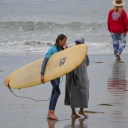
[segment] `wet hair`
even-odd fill
[[[63,34],[62,34],[58,35],[58,37],[56,39],[56,43],[55,44],[57,48],[58,52],[59,50],[59,40],[63,40],[64,38],[68,38]],[[63,50],[63,47],[62,48]]]
[[[55,45],[58,46],[59,46],[59,40],[63,40],[64,38],[68,38],[63,34],[62,34],[58,35],[58,37],[56,38],[56,42]]]

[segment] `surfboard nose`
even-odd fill
[[[5,79],[4,84],[6,84],[4,85],[8,87],[9,84],[9,80],[7,79]]]

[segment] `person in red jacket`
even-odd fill
[[[112,2],[114,6],[114,8],[109,11],[107,25],[108,25],[108,29],[111,34],[113,45],[114,54],[115,54],[117,60],[120,60],[121,59],[120,56],[126,45],[126,37],[128,29],[128,20],[127,15],[123,7],[125,3],[124,1],[120,0],[115,0]]]

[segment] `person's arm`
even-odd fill
[[[109,32],[111,32],[110,27],[110,11],[108,14],[107,24]]]
[[[90,63],[88,55],[86,55],[86,65],[89,66],[89,61]]]
[[[123,16],[122,17],[124,25],[125,30],[124,35],[125,37],[127,35],[128,27],[128,18],[126,13],[124,9],[122,13]]]
[[[45,68],[48,61],[48,58],[45,57],[42,63],[41,72],[41,82],[44,83],[45,83],[44,76]]]
[[[89,66],[90,62],[88,55],[87,53],[86,58],[86,62],[85,60],[86,66]],[[90,83],[89,78],[88,79],[89,84]],[[88,77],[88,75],[86,76]]]
[[[47,63],[49,59],[52,54],[52,48],[49,48],[47,53],[46,54],[44,59],[42,63],[41,72],[41,82],[44,83],[45,83],[44,77],[45,69]]]

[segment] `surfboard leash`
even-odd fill
[[[14,95],[17,97],[30,99],[36,101],[36,102],[45,101],[49,101],[51,97],[53,95],[51,94],[49,98],[49,99],[45,100],[36,100],[32,98],[28,97],[20,96],[16,95],[11,89],[9,83],[8,86],[9,89],[12,93]],[[63,80],[63,76],[62,79],[60,82],[60,84]]]
[[[28,97],[20,96],[16,95],[11,89],[9,85],[8,86],[9,90],[13,93],[13,95],[17,96],[15,97],[25,98],[33,100],[37,102],[42,101],[49,101],[51,97],[51,94],[48,100],[36,100],[32,98]]]

